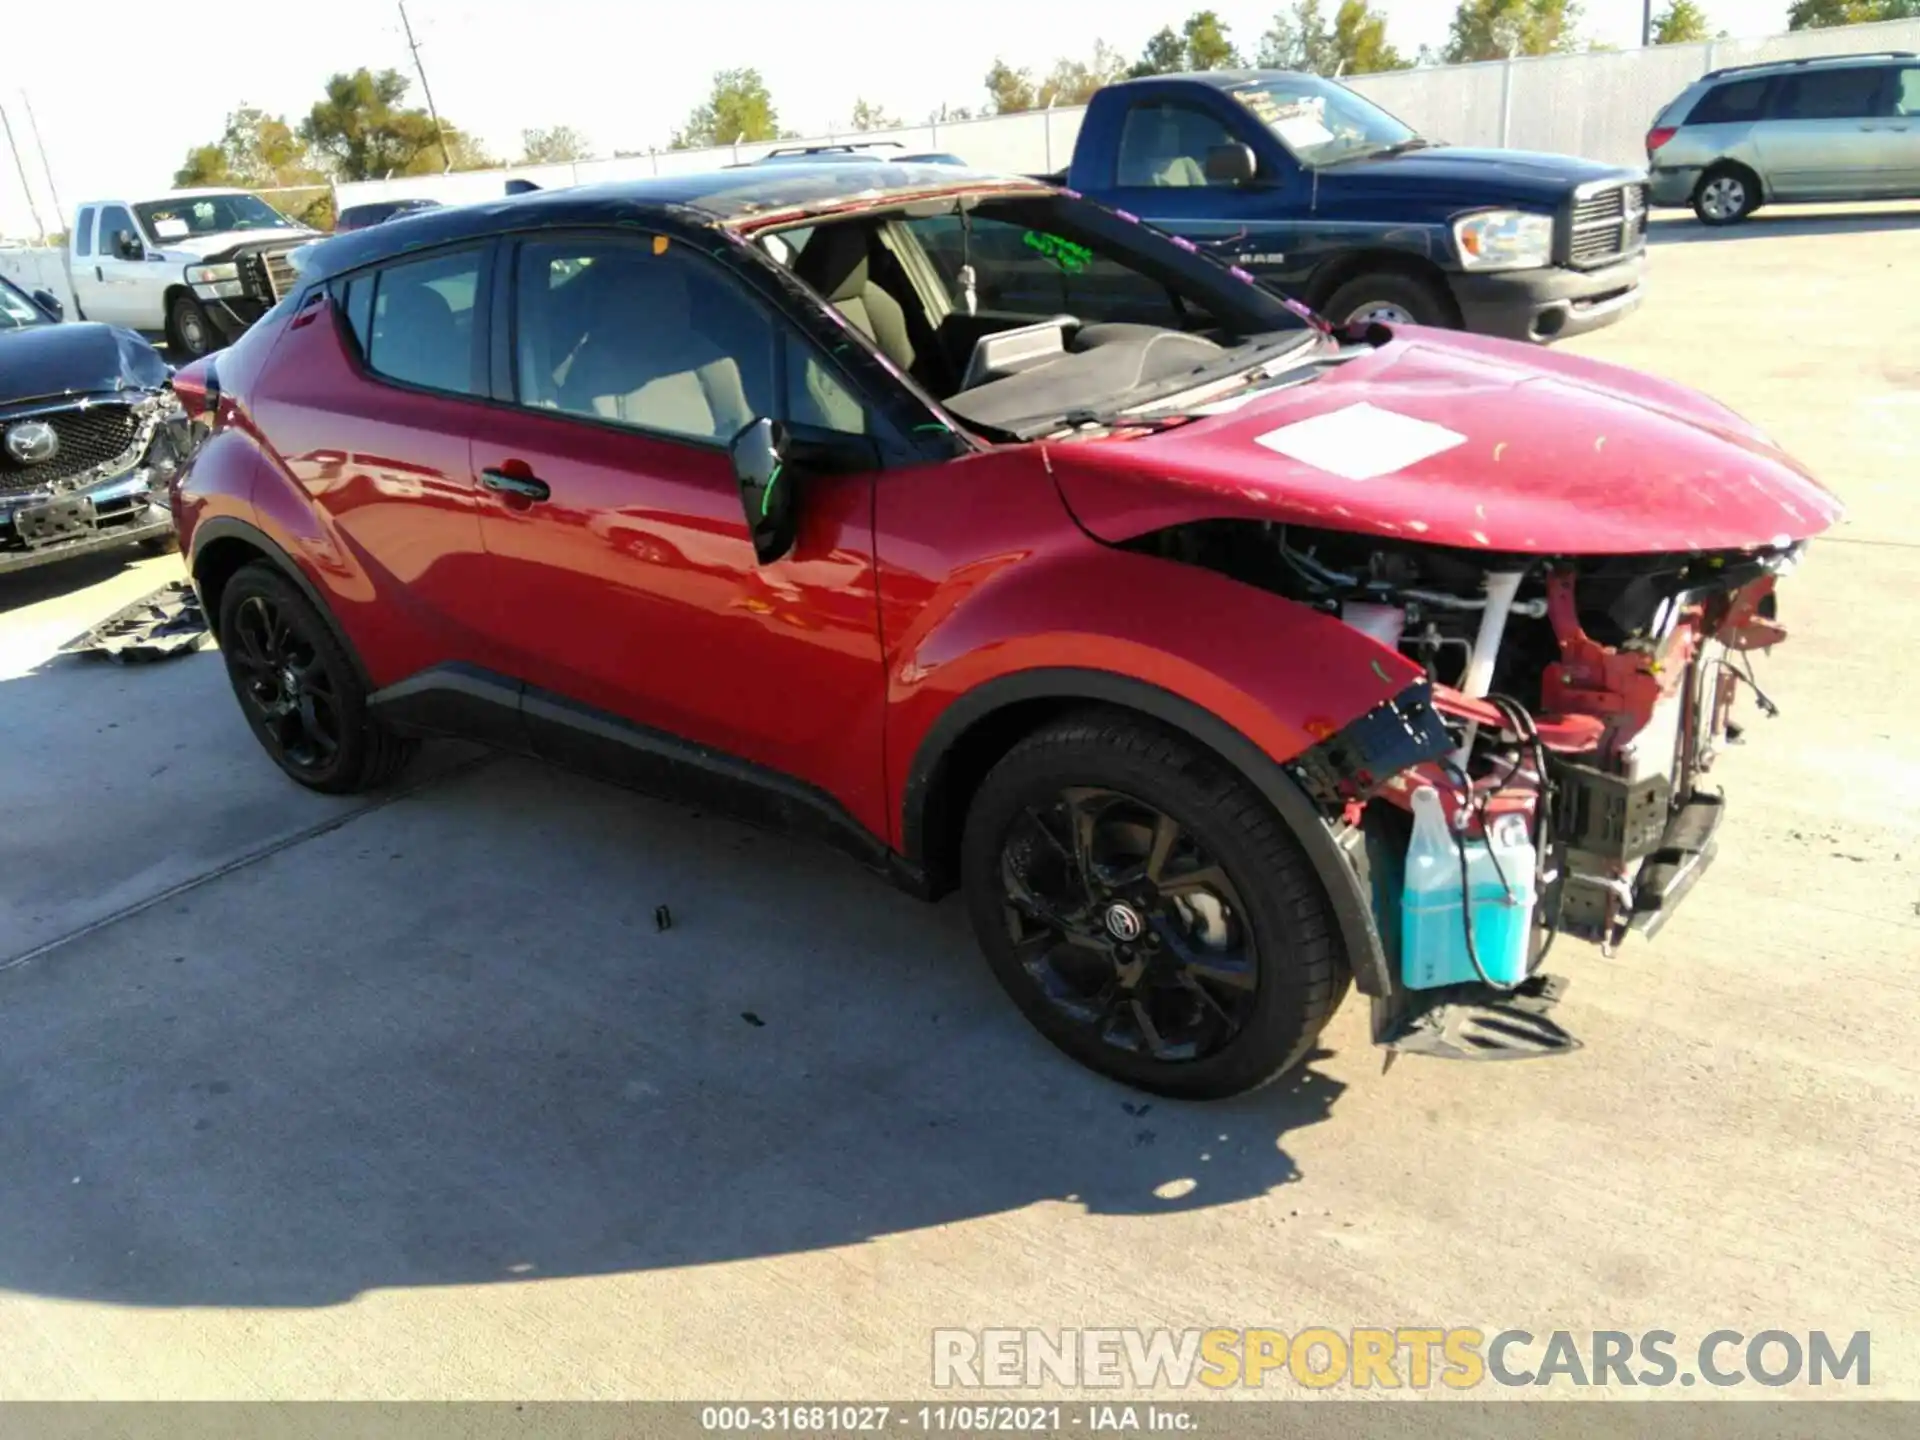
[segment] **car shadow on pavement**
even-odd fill
[[[0,614],[79,592],[116,576],[131,563],[144,557],[142,551],[124,547],[119,550],[8,573],[0,573]]]
[[[1690,212],[1657,213],[1650,222],[1647,235],[1652,246],[1825,236],[1920,229],[1920,208],[1842,213],[1801,213],[1788,209],[1763,210],[1734,225],[1716,227],[1703,224]]]
[[[1309,1065],[1265,1090],[1224,1104],[1180,1104],[1129,1091],[1078,1068],[1033,1033],[985,970],[957,901],[922,905],[832,853],[514,759],[493,758],[0,975],[0,1288],[139,1306],[319,1306],[383,1287],[507,1282],[693,1265],[840,1246],[1054,1202],[1096,1213],[1149,1216],[1236,1203],[1298,1179],[1286,1136],[1326,1118],[1344,1087]],[[236,749],[235,768],[267,763]],[[312,802],[289,786],[289,812]]]

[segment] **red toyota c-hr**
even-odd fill
[[[961,885],[987,959],[1020,1008],[1060,1048],[1123,1082],[1174,1095],[1227,1096],[1300,1062],[1352,982],[1373,1000],[1376,1041],[1441,1055],[1568,1049],[1539,960],[1556,932],[1607,943],[1662,922],[1711,859],[1721,801],[1700,785],[1753,650],[1778,641],[1773,585],[1839,506],[1753,427],[1702,395],[1569,355],[1417,328],[1331,329],[1190,245],[1062,190],[947,168],[836,163],[546,193],[402,218],[317,245],[299,288],[237,344],[178,377],[206,436],[174,499],[178,526],[243,712],[271,759],[303,786],[345,793],[390,781],[420,735],[461,735],[830,836],[923,895]]]

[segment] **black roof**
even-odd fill
[[[851,164],[845,160],[732,169],[547,190],[402,215],[376,226],[341,234],[318,243],[302,265],[302,273],[320,279],[403,253],[514,230],[596,225],[675,216],[698,223],[726,225],[777,213],[822,211],[870,198],[877,201],[965,189],[1046,189],[1036,182],[948,165],[875,161]]]

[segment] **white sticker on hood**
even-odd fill
[[[1363,481],[1391,474],[1464,444],[1467,437],[1442,426],[1360,402],[1259,435],[1255,441],[1265,448],[1350,480]]]

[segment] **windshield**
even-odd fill
[[[1283,353],[1312,346],[1317,334],[1305,310],[1260,287],[1251,274],[1217,262],[1193,242],[1172,238],[1121,212],[1067,195],[1046,193],[937,199],[841,219],[819,218],[757,237],[763,249],[835,306],[893,362],[953,412],[983,430],[1018,439],[1109,415],[1209,384],[1229,385]]]
[[[1249,83],[1229,89],[1227,93],[1253,113],[1305,165],[1318,167],[1419,144],[1417,132],[1355,92],[1315,76],[1297,75]]]
[[[52,322],[23,294],[6,281],[0,279],[0,332],[27,328]]]
[[[233,231],[296,228],[291,221],[255,196],[243,193],[188,197],[144,203],[134,207],[143,228],[157,241],[162,242]]]

